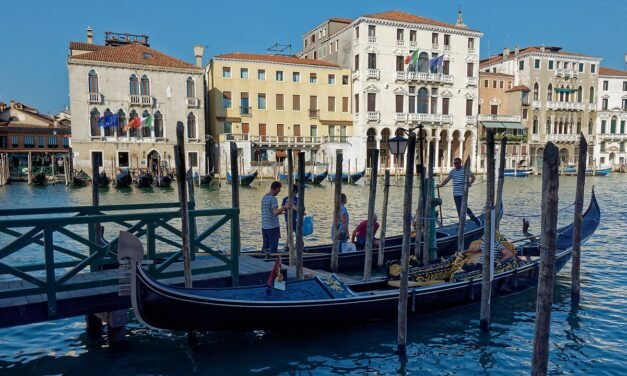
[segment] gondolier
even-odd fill
[[[450,171],[448,176],[439,184],[436,185],[437,189],[447,184],[451,180],[453,180],[453,196],[459,218],[461,215],[461,206],[464,188],[464,181],[465,169],[462,167],[461,158],[454,158],[454,168]],[[482,225],[478,219],[467,205],[467,213],[472,220],[479,226]],[[475,176],[469,170],[468,177],[468,185],[469,187],[475,182]]]
[[[261,216],[263,243],[262,248],[262,252],[266,255],[277,252],[278,246],[278,241],[280,237],[280,225],[278,216],[284,213],[292,207],[291,202],[279,207],[276,197],[281,190],[282,184],[275,180],[271,185],[268,193],[261,199]]]

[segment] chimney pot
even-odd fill
[[[509,47],[508,49],[507,47],[503,49],[503,59],[507,59],[509,56],[510,52]]]
[[[194,54],[196,61],[196,66],[200,68],[202,68],[202,60],[204,52],[204,47],[201,45],[196,45],[192,48],[194,49]]]
[[[518,55],[520,50],[518,46],[516,46],[514,52],[515,55]]]
[[[88,26],[86,31],[87,33],[87,43],[89,44],[93,44],[93,29],[89,26]]]

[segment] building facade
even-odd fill
[[[300,55],[304,59],[319,59],[333,62],[352,70],[354,131],[356,141],[350,151],[357,161],[358,169],[369,163],[370,150],[381,149],[381,167],[393,169],[404,165],[404,157],[389,156],[387,140],[402,132],[400,128],[408,128],[423,124],[425,141],[435,142],[437,152],[436,171],[449,171],[454,157],[476,156],[477,138],[478,81],[480,40],[482,33],[470,29],[463,23],[460,12],[457,24],[450,24],[398,11],[391,11],[376,14],[361,16],[349,23],[333,19],[325,22],[303,35],[304,48]],[[406,63],[406,58],[414,53],[415,58]],[[330,25],[338,26],[331,30]]]
[[[205,149],[204,92],[202,61],[202,48],[194,47],[197,66],[169,56],[149,47],[147,36],[107,33],[104,45],[94,45],[91,30],[88,30],[88,43],[71,42],[68,60],[70,105],[73,119],[73,156],[75,169],[91,169],[92,152],[99,153],[107,171],[111,168],[117,171],[124,168],[139,169],[153,169],[160,164],[165,167],[174,167],[173,147],[176,143],[176,125],[180,120],[185,126],[186,167],[203,172],[206,167]],[[104,127],[97,120],[117,114],[117,125]],[[126,128],[137,117],[147,120],[138,127]]]
[[[627,141],[627,131],[626,127],[627,119],[627,71],[602,67],[599,69],[598,98],[598,115],[595,129],[594,158],[594,163],[597,168],[606,167],[624,168],[627,161],[627,153],[625,149]]]
[[[332,164],[336,149],[348,149],[353,141],[351,105],[351,89],[350,70],[322,61],[306,60],[291,56],[264,55],[233,53],[214,57],[206,68],[210,116],[209,125],[210,133],[218,147],[212,151],[218,166],[225,166],[226,170],[221,168],[220,173],[224,174],[230,167],[229,145],[232,140],[237,143],[241,164],[244,171],[260,170],[266,176],[270,174],[276,175],[286,155],[286,150],[307,151],[306,159],[313,165]]]
[[[530,165],[538,171],[542,168],[542,156],[546,142],[551,141],[560,149],[560,157],[563,164],[577,164],[579,132],[583,131],[588,137],[589,151],[589,163],[593,163],[593,129],[597,118],[598,76],[600,58],[562,51],[560,47],[539,46],[513,50],[505,49],[502,54],[489,57],[481,62],[481,70],[485,72],[503,73],[514,76],[514,86],[526,86],[529,90],[529,96],[522,109],[522,123],[528,133]]]

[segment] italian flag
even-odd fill
[[[124,132],[131,128],[139,128],[141,125],[142,119],[141,119],[138,117],[134,117],[123,129]]]
[[[404,64],[416,64],[418,60],[419,50],[415,50],[415,51],[407,56],[406,57],[404,62],[406,63]]]
[[[145,127],[152,128],[153,124],[153,118],[151,115],[147,115],[147,117],[142,117],[140,126],[143,127]]]

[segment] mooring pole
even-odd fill
[[[182,226],[181,230],[182,236],[182,249],[184,272],[185,287],[192,288],[192,281],[189,236],[188,199],[187,184],[187,176],[185,168],[184,128],[183,122],[178,121],[176,131],[177,143],[174,147],[175,164],[177,179],[179,201],[181,208],[181,220]]]
[[[469,185],[469,180],[471,161],[469,156],[464,163],[464,185],[461,205],[460,206],[459,220],[458,233],[458,241],[457,248],[458,252],[463,252],[465,249],[465,229],[466,215],[468,203]]]
[[[293,227],[293,210],[288,210],[288,222],[287,224],[288,234],[287,238],[289,251],[289,265],[294,267],[296,258],[294,238],[294,234],[295,230]],[[293,187],[293,150],[291,149],[287,149],[288,171],[288,178],[287,182],[288,186],[288,202],[293,203],[294,194]]]
[[[583,201],[585,182],[585,176],[587,153],[587,142],[583,134],[584,133],[580,133],[579,152],[577,174],[577,178],[575,204],[573,235],[573,245],[572,268],[571,276],[572,280],[571,287],[571,304],[578,307],[580,300],[580,265],[581,251],[580,247],[581,241],[581,229],[583,218],[582,214],[583,208]]]
[[[340,245],[339,235],[340,215],[340,198],[342,190],[342,179],[341,181],[342,169],[343,155],[341,150],[336,150],[336,158],[335,181],[333,221],[333,241],[330,270],[336,274],[338,270],[338,256]]]
[[[493,262],[489,251],[492,247],[491,240],[493,238],[492,229],[492,218],[491,213],[494,205],[495,183],[495,162],[494,139],[494,130],[491,128],[487,128],[486,141],[487,169],[486,200],[486,204],[484,209],[485,217],[484,244],[486,245],[483,254],[482,287],[481,299],[480,322],[480,329],[486,332],[490,330],[491,298],[492,289],[491,272],[491,266]],[[466,213],[460,213],[460,217],[465,217]]]
[[[381,228],[379,250],[377,264],[379,268],[383,267],[384,259],[385,242],[387,221],[387,215],[390,181],[390,173],[389,169],[386,169],[384,175],[384,195],[382,207],[382,211]]]
[[[424,228],[423,253],[428,255],[428,259],[429,261],[437,259],[437,249],[435,245],[435,221],[436,219],[432,204],[434,195],[433,184],[434,179],[433,176],[434,164],[435,164],[433,144],[428,142],[429,156],[427,175],[425,182],[426,196],[425,194],[424,221]]]
[[[498,232],[500,223],[501,217],[499,212],[503,203],[504,172],[505,162],[505,155],[507,143],[507,139],[504,135],[501,140],[499,160],[498,179],[497,191],[496,198],[496,205],[497,214],[496,219],[495,228]]]
[[[240,185],[238,161],[238,151],[237,146],[235,142],[230,142],[230,154],[231,170],[232,202],[232,208],[239,208],[240,201],[239,198],[239,185]]]
[[[371,276],[372,266],[372,252],[374,236],[374,222],[377,180],[379,157],[379,149],[373,149],[371,156],[371,166],[369,198],[368,207],[368,211],[365,248],[365,255],[363,281],[367,281]]]
[[[304,249],[303,230],[303,226],[305,203],[305,152],[299,152],[298,157],[298,192],[299,190],[298,212],[296,228],[296,275],[297,279],[303,279],[303,255]],[[292,212],[291,208],[289,212]]]
[[[406,356],[407,334],[407,318],[409,263],[411,235],[412,191],[413,186],[414,162],[416,147],[416,134],[410,131],[408,144],[406,166],[404,195],[403,216],[403,233],[401,265],[398,311],[398,338],[397,350],[400,356]]]
[[[531,371],[531,375],[546,375],[548,366],[549,341],[555,267],[555,254],[557,230],[558,197],[559,183],[558,169],[560,161],[558,148],[552,143],[548,142],[545,148],[543,156],[542,187],[542,211],[540,245],[540,261],[538,281],[535,328],[534,346]]]

